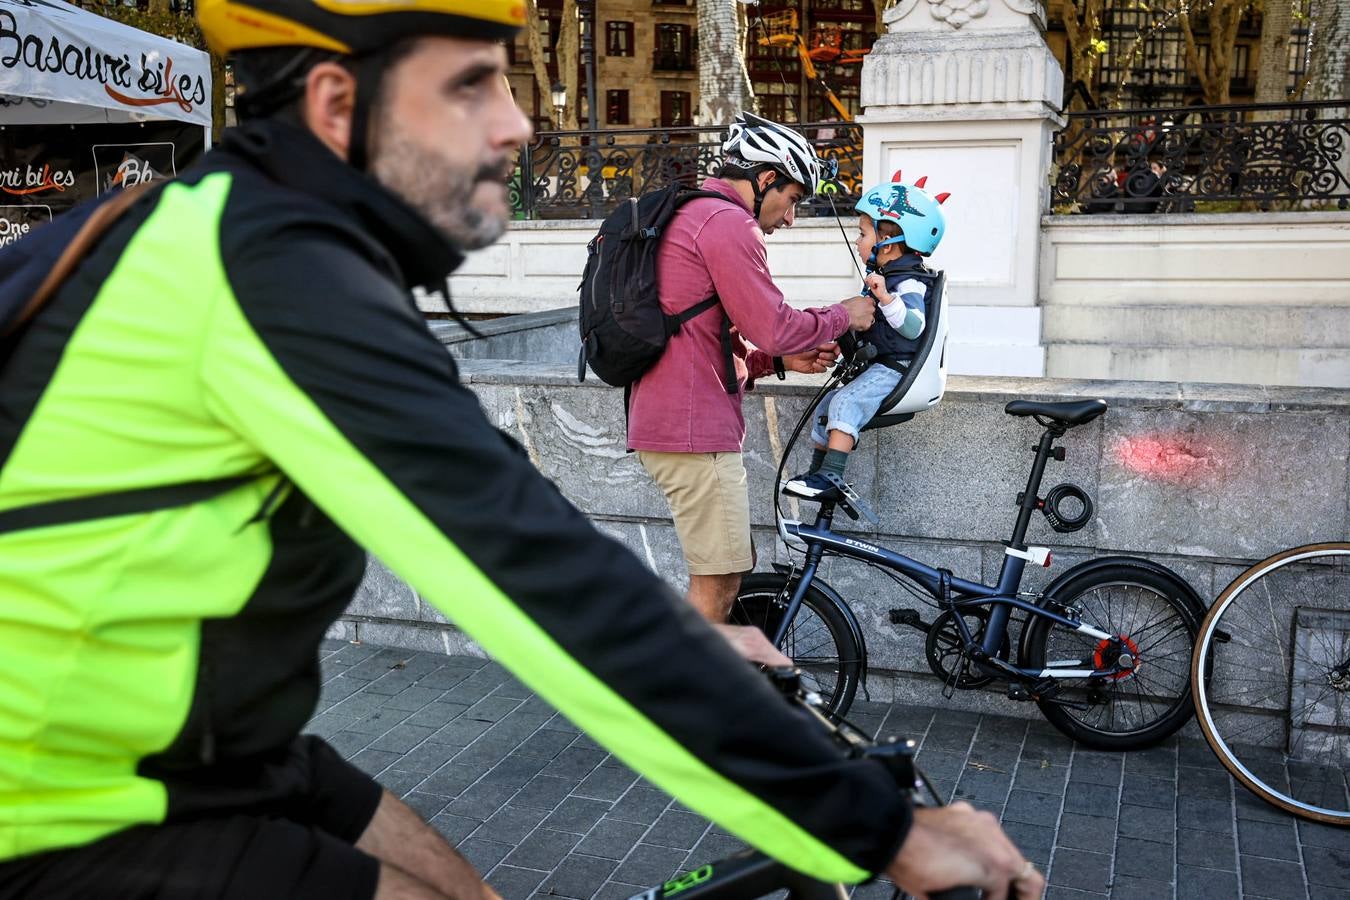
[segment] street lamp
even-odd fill
[[[563,128],[563,111],[567,100],[566,87],[559,81],[555,81],[551,87],[551,99],[555,114],[555,127],[560,130]]]

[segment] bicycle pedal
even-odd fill
[[[856,521],[860,515],[874,525],[880,525],[879,519],[866,503],[849,484],[837,475],[831,472],[822,472],[825,479],[831,483],[839,493],[841,498],[838,502],[852,519]]]
[[[1023,685],[1010,685],[1006,694],[1009,700],[1024,702],[1034,699],[1031,694]]]
[[[931,629],[931,624],[924,621],[917,610],[896,608],[889,611],[890,620],[892,624],[912,627],[927,634]]]

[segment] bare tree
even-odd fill
[[[1199,79],[1206,103],[1216,105],[1230,103],[1230,81],[1239,25],[1252,0],[1214,0],[1192,4],[1182,1],[1179,18],[1185,42],[1188,63]],[[1208,51],[1202,59],[1191,22],[1192,12],[1202,12],[1207,16],[1209,41]]]
[[[753,103],[753,93],[745,64],[743,18],[740,5],[727,0],[697,0],[699,98],[697,120],[700,125],[727,125],[741,111]]]
[[[1063,0],[1063,13],[1072,78],[1090,89],[1094,85],[1096,69],[1099,58],[1106,48],[1101,36],[1105,0]]]
[[[1254,102],[1261,103],[1282,103],[1288,98],[1288,61],[1295,0],[1265,0],[1262,11],[1262,27]]]
[[[548,111],[548,117],[554,129],[559,130],[563,127],[557,111],[552,105],[551,100],[552,85],[550,81],[547,68],[546,51],[542,30],[543,21],[539,13],[537,0],[526,0],[526,39],[535,81],[535,88],[538,96],[543,98]]]

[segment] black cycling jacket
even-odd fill
[[[240,476],[240,483],[186,504],[0,534],[0,779],[0,859],[91,841],[122,828],[210,811],[246,809],[260,798],[231,782],[239,771],[289,743],[312,714],[319,688],[316,647],[363,577],[364,550],[376,555],[527,684],[632,767],[697,811],[800,870],[825,879],[860,880],[887,864],[908,827],[911,811],[880,764],[852,760],[786,703],[628,550],[598,532],[488,419],[410,299],[409,286],[441,281],[462,259],[419,215],[297,128],[266,122],[237,129],[200,166],[131,210],[101,242],[0,360],[0,512],[32,504]]]

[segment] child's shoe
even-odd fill
[[[822,472],[817,471],[807,474],[799,475],[784,483],[782,489],[784,493],[805,499],[818,501],[837,500],[842,496],[839,490]]]

